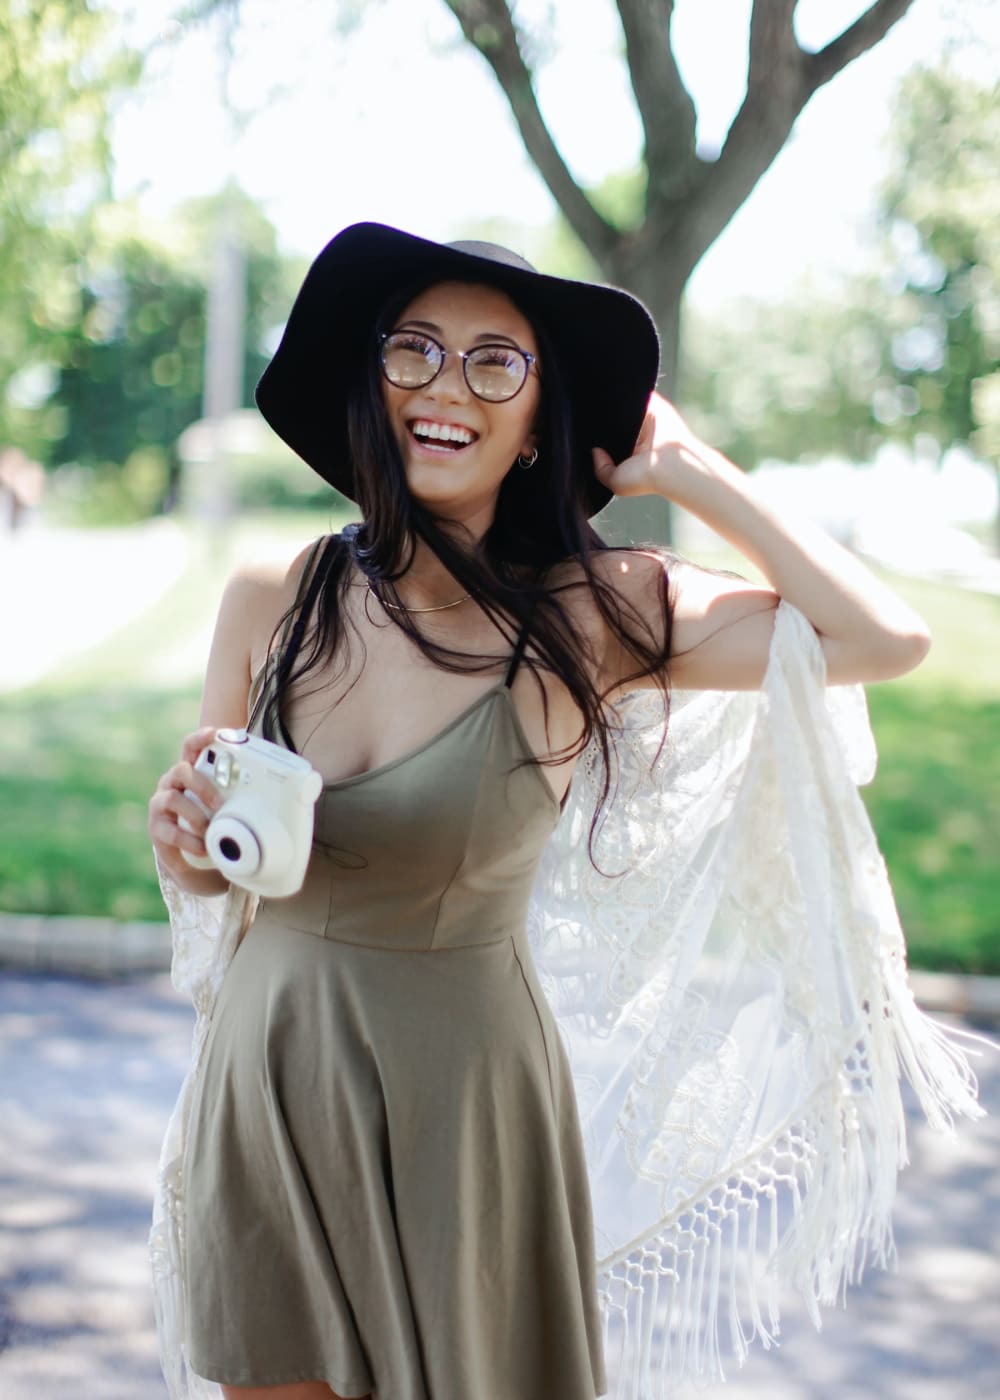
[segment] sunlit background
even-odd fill
[[[161,918],[144,829],[147,792],[192,722],[217,600],[228,569],[246,555],[283,555],[351,512],[264,428],[251,397],[308,260],[345,223],[376,218],[432,237],[489,236],[515,246],[547,270],[627,282],[654,306],[668,348],[676,329],[680,366],[663,383],[704,437],[752,472],[773,498],[807,511],[890,575],[932,623],[936,646],[918,673],[869,692],[883,767],[867,795],[894,878],[915,961],[946,968],[998,970],[995,787],[987,781],[997,738],[997,464],[1000,451],[1000,227],[998,223],[1000,14],[989,4],[923,0],[813,95],[775,159],[694,267],[678,307],[659,297],[670,263],[600,263],[573,229],[526,150],[501,85],[444,0],[112,2],[2,0],[6,168],[0,192],[0,597],[0,680],[7,800],[0,811],[0,906],[25,913]],[[575,184],[613,229],[637,228],[644,219],[643,131],[613,0],[523,1],[515,11],[541,114]],[[746,94],[750,7],[744,0],[689,0],[676,6],[670,37],[678,71],[697,108],[697,155],[715,162]],[[633,514],[608,529],[664,538],[695,558],[742,567],[697,520]],[[804,50],[820,51],[867,9],[855,0],[801,0],[795,31]]]
[[[285,556],[354,514],[262,425],[251,397],[308,262],[341,226],[376,219],[434,238],[489,237],[516,247],[546,271],[622,282],[654,306],[667,354],[663,387],[706,439],[755,476],[763,493],[818,519],[922,611],[936,638],[928,660],[908,677],[867,689],[881,765],[865,796],[889,865],[914,965],[968,973],[1000,974],[1000,785],[1000,566],[997,483],[1000,460],[1000,8],[991,0],[917,0],[816,92],[685,278],[667,240],[640,254],[653,223],[647,190],[683,143],[683,111],[645,97],[649,163],[620,20],[642,7],[620,0],[101,0],[0,0],[0,931],[69,940],[83,917],[123,941],[164,918],[146,833],[147,796],[197,718],[200,681],[222,583],[238,560]],[[18,1400],[73,1393],[115,1400],[161,1395],[142,1256],[153,1157],[187,1049],[188,1024],[161,992],[27,978],[0,1019],[4,1099],[4,1176],[0,1183],[0,1390]],[[873,1377],[853,1372],[854,1315],[828,1325],[819,1375],[808,1348],[724,1392],[785,1400],[988,1393],[983,1318],[996,1275],[984,1205],[997,1181],[986,1137],[972,1143],[960,1184],[946,1150],[923,1147],[934,1189],[909,1215],[919,1285],[908,1303],[880,1284],[867,1303],[892,1366]],[[661,78],[671,56],[697,111],[696,152],[710,176],[747,94],[750,0],[678,0],[658,52]],[[509,102],[487,60],[511,7],[540,116],[564,179],[562,209],[523,143]],[[665,539],[695,560],[751,572],[692,517],[641,508],[602,521],[610,535]],[[799,0],[794,29],[802,50],[815,55],[882,2]],[[924,1370],[890,1381],[918,1337],[932,1337],[937,1381]],[[607,233],[603,259],[580,233],[588,217]],[[947,1191],[948,1245],[932,1244]],[[758,72],[765,89],[778,70],[766,50]],[[25,1050],[41,1034],[40,1070]]]

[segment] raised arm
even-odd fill
[[[697,438],[671,404],[655,393],[634,454],[618,465],[600,448],[594,451],[595,472],[616,495],[658,494],[690,510],[752,561],[770,581],[770,590],[681,564],[674,572],[675,602],[671,679],[682,688],[744,689],[759,686],[765,674],[775,606],[782,597],[802,611],[818,633],[826,658],[829,684],[878,681],[900,675],[920,664],[931,642],[923,620],[852,555],[811,522],[761,500],[751,480],[720,453]],[[648,616],[658,609],[659,565],[650,565],[620,572],[620,585]]]

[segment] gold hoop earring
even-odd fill
[[[531,449],[530,455],[526,458],[523,453],[518,453],[517,462],[520,467],[525,470],[529,469],[536,463],[539,454],[537,446]]]

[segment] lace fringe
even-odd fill
[[[904,981],[892,988],[884,1022],[890,1037],[874,1035],[847,1058],[837,1083],[821,1087],[806,1113],[696,1199],[685,1202],[654,1234],[599,1263],[598,1281],[607,1368],[615,1400],[668,1400],[681,1377],[724,1381],[724,1340],[740,1366],[756,1340],[766,1349],[779,1343],[779,1293],[790,1284],[800,1295],[817,1330],[821,1327],[820,1306],[846,1300],[847,1285],[859,1283],[867,1267],[890,1267],[896,1259],[891,1220],[898,1167],[906,1163],[905,1121],[895,1065],[887,1078],[871,1060],[876,1047],[893,1052],[912,1083],[931,1126],[951,1133],[956,1115],[977,1119],[985,1112],[976,1102],[976,1079],[954,1038],[963,1035],[935,1022],[918,1009]]]

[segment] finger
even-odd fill
[[[202,835],[207,828],[215,811],[211,808],[207,814],[199,803],[193,800],[184,792],[171,790],[163,805],[163,810],[173,814],[179,823],[182,818],[192,826],[196,834]]]
[[[155,822],[161,831],[164,823],[175,826],[182,821],[188,823],[198,835],[204,834],[213,814],[205,812],[197,802],[180,790],[171,788],[156,791],[148,804],[150,829]]]
[[[635,454],[648,450],[653,441],[656,428],[656,420],[653,413],[647,413],[644,419],[636,441]]]
[[[616,465],[611,455],[601,448],[596,447],[592,449],[592,456],[595,473],[601,478],[612,472]]]
[[[218,731],[216,726],[203,726],[184,737],[182,742],[181,755],[183,760],[189,763],[195,763],[202,750],[214,740]]]
[[[158,785],[157,790],[166,792],[191,790],[212,811],[216,811],[223,805],[225,800],[219,790],[208,776],[195,769],[190,762],[182,761],[166,772]]]
[[[165,822],[161,825],[151,825],[150,835],[155,845],[171,851],[186,851],[195,856],[205,857],[208,850],[203,839],[199,836],[173,824]]]
[[[197,856],[204,856],[206,852],[205,841],[197,832],[189,832],[177,825],[175,817],[170,812],[151,809],[148,824],[149,834],[155,846],[170,851],[175,851],[179,848]]]

